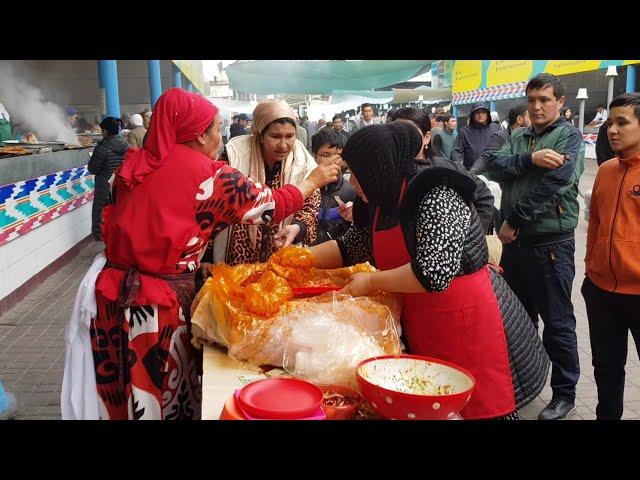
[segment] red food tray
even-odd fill
[[[254,382],[242,388],[238,396],[239,404],[243,411],[253,416],[268,419],[291,419],[307,417],[315,413],[321,406],[323,398],[323,393],[321,389],[313,384],[301,380],[288,378],[274,378]]]

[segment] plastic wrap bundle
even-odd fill
[[[213,342],[227,347],[230,356],[257,365],[270,365],[283,367],[294,374],[319,383],[335,383],[355,386],[355,367],[359,361],[377,355],[401,353],[401,345],[399,340],[401,303],[400,296],[380,293],[372,296],[356,298],[334,292],[303,298],[294,298],[292,288],[326,285],[343,286],[352,273],[375,270],[367,263],[345,268],[327,270],[313,268],[313,258],[308,250],[290,247],[278,251],[266,264],[251,264],[232,267],[222,264],[212,267],[211,274],[192,305],[192,330],[194,337],[194,345],[199,346],[204,341]]]

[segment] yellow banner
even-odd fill
[[[602,62],[602,60],[549,60],[544,72],[559,76],[576,73],[591,71],[599,69]]]
[[[489,62],[487,72],[486,87],[490,87],[525,81],[532,75],[533,69],[533,60],[496,60]]]
[[[482,60],[461,60],[455,62],[455,63],[452,75],[452,92],[455,93],[478,89],[481,85],[482,81]]]
[[[201,60],[171,60],[182,72],[194,86],[196,88],[202,93],[206,95],[206,92],[204,88],[204,80],[203,69]]]

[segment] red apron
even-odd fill
[[[500,311],[491,283],[487,267],[471,274],[456,277],[445,291],[403,294],[404,300],[402,324],[411,354],[430,356],[453,362],[471,371],[476,379],[476,385],[470,401],[460,414],[466,419],[478,419],[504,416],[516,410],[514,393],[508,357],[506,339]],[[373,251],[377,267],[382,270],[390,270],[409,263],[411,259],[406,247],[400,224],[391,229],[377,232],[378,209],[376,209],[373,225]]]

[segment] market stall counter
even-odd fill
[[[92,147],[55,151],[20,154],[3,153],[0,157],[0,314],[14,306],[25,293],[20,288],[41,271],[89,236],[91,224],[91,204],[94,190],[93,175],[88,172],[87,165],[93,151]]]
[[[258,380],[283,376],[289,376],[283,369],[271,367],[257,367],[246,362],[233,359],[227,353],[226,348],[211,344],[204,345],[203,362],[202,397],[202,420],[219,420],[225,403],[231,398],[235,391],[252,382]]]

